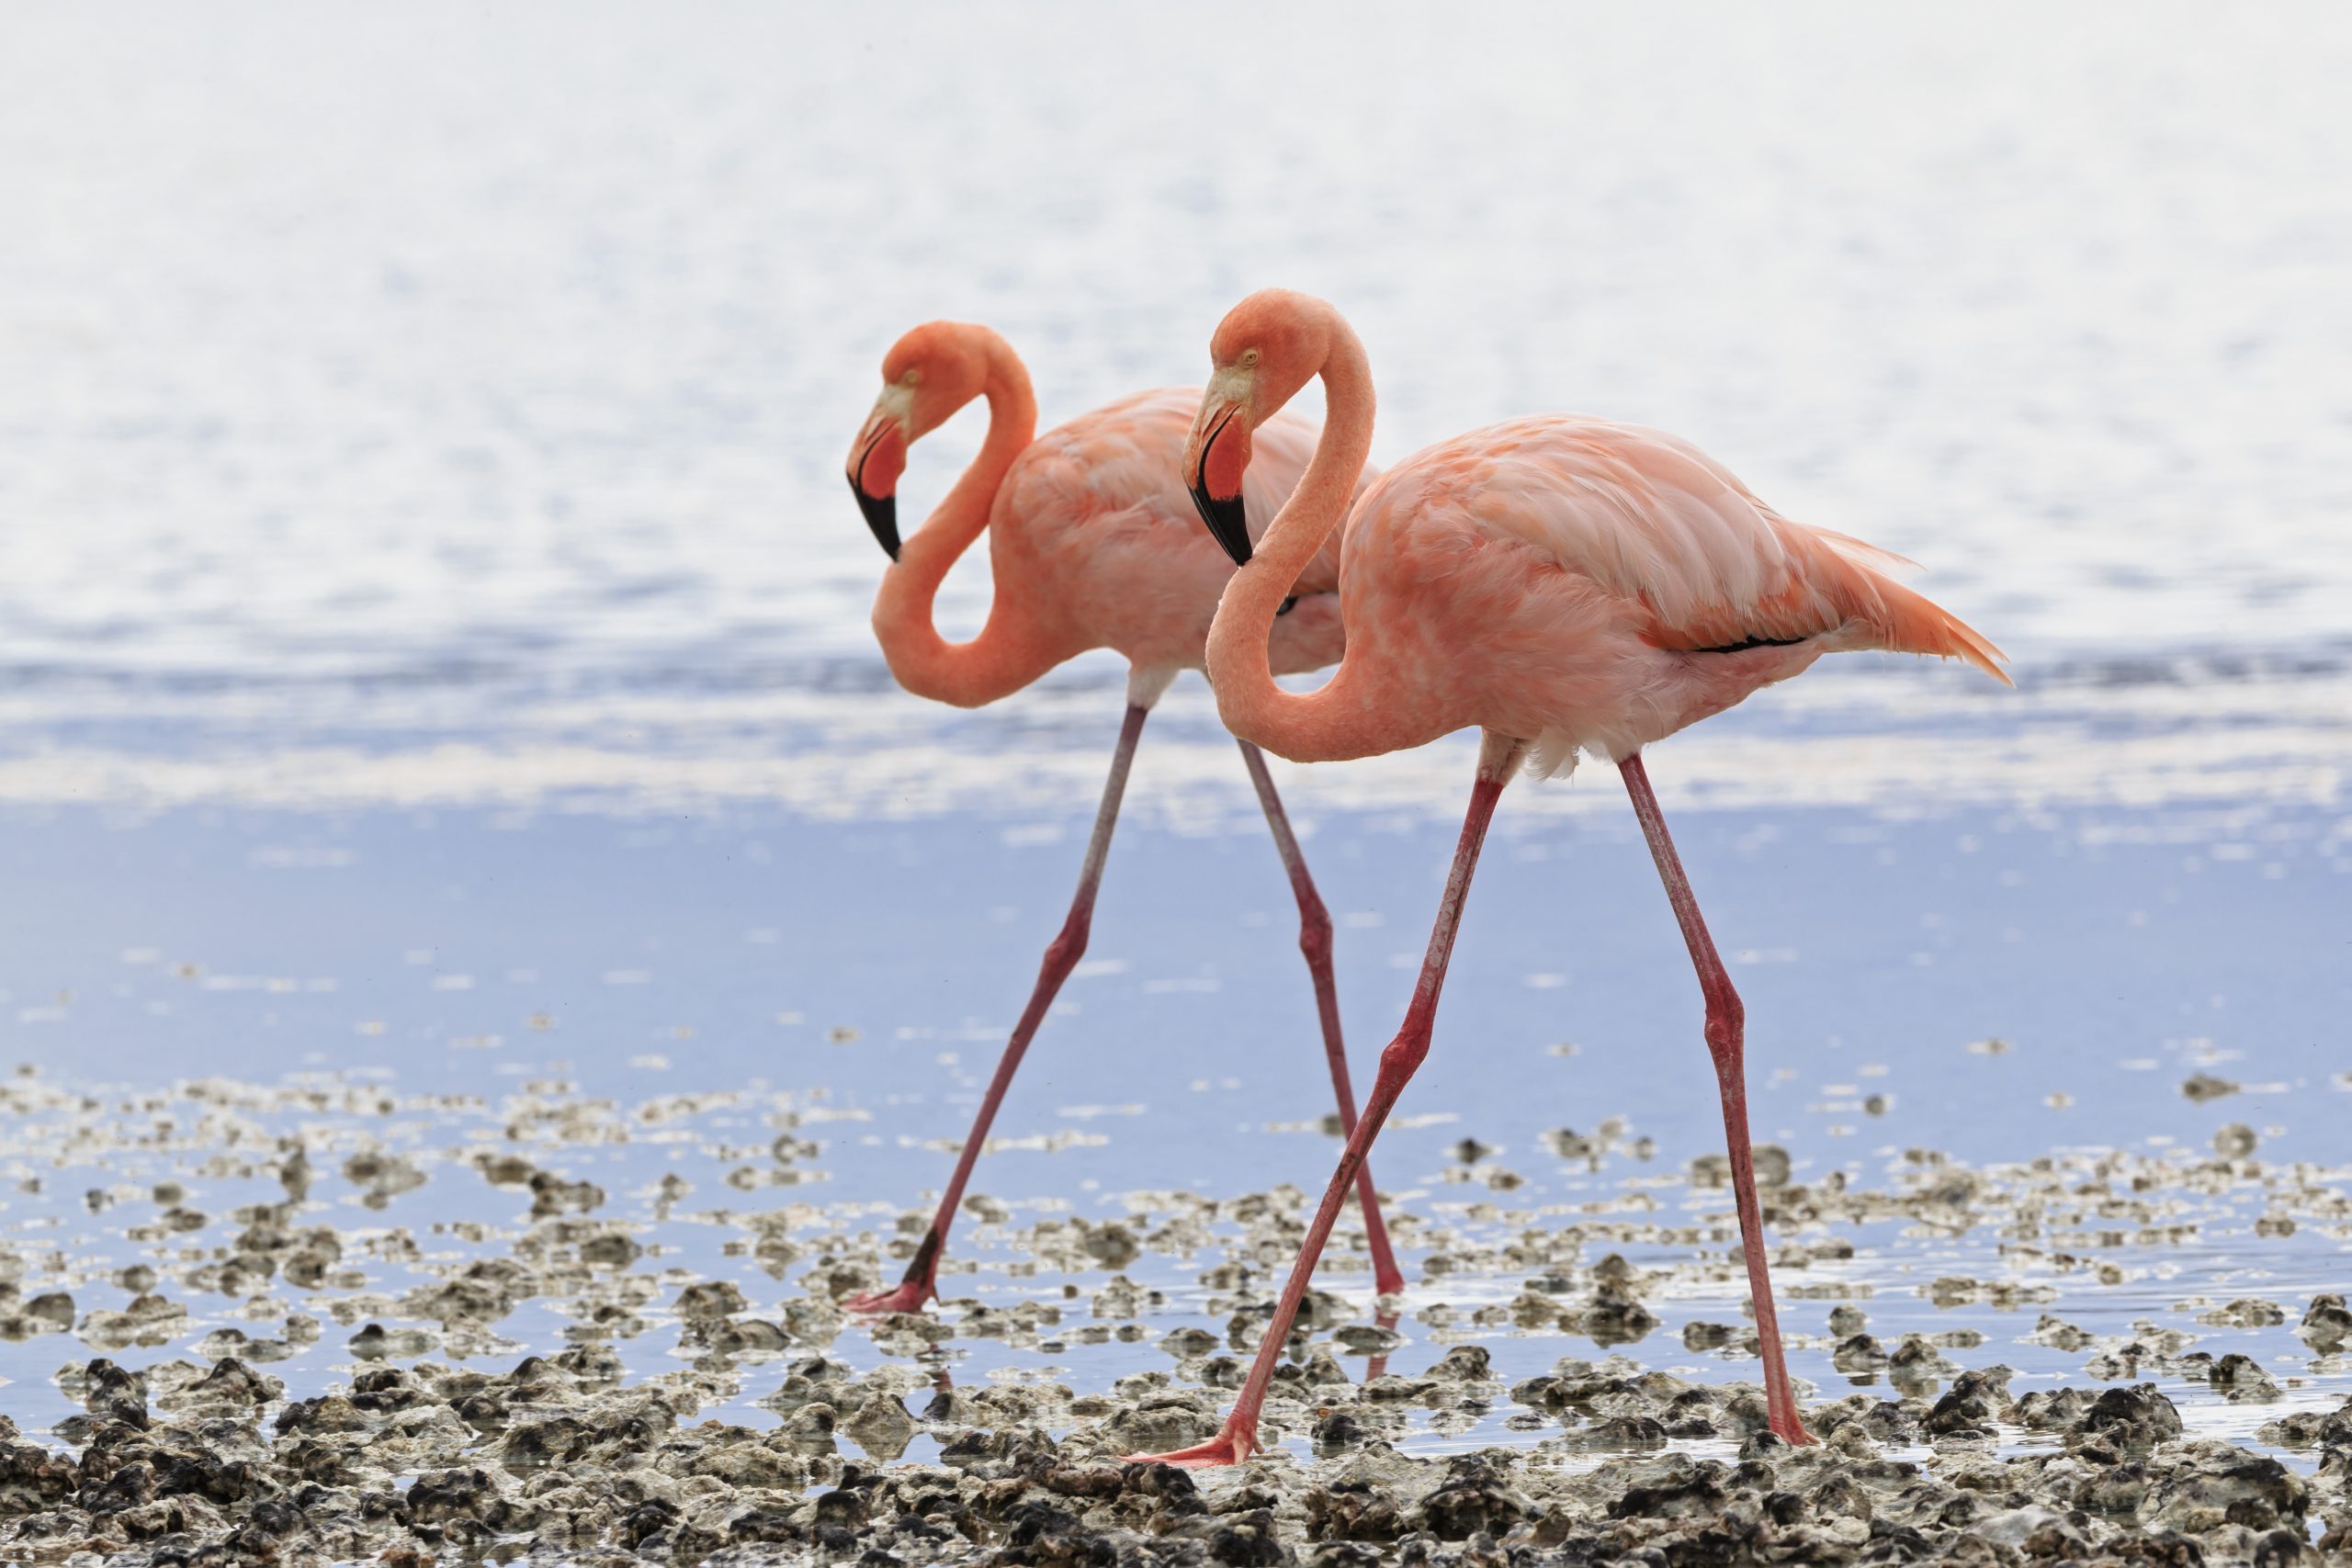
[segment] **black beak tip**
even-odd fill
[[[894,562],[899,558],[901,547],[896,518],[895,496],[870,497],[852,479],[851,488],[862,513],[876,538]]]
[[[1222,500],[1212,497],[1204,488],[1195,485],[1189,490],[1197,512],[1212,535],[1238,566],[1247,564],[1252,557],[1252,547],[1247,528],[1243,499],[1238,496]]]

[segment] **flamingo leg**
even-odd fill
[[[1310,973],[1343,1136],[1352,1134],[1359,1119],[1343,1043],[1332,961],[1333,928],[1328,910],[1313,881],[1261,749],[1245,739],[1238,742],[1296,898],[1301,920],[1299,943]],[[1357,1170],[1357,1190],[1379,1295],[1401,1293],[1406,1283],[1393,1254],[1372,1175],[1367,1164]]]
[[[1314,1217],[1236,1404],[1217,1436],[1205,1443],[1165,1454],[1127,1456],[1131,1461],[1200,1467],[1241,1462],[1257,1450],[1260,1412],[1315,1266],[1370,1146],[1408,1080],[1428,1054],[1436,1008],[1470,881],[1499,795],[1524,748],[1521,743],[1489,732],[1484,739],[1476,780],[1415,991],[1400,1030],[1384,1052],[1372,1090]]]
[[[999,1107],[1045,1014],[1086,949],[1098,888],[1131,765],[1148,708],[1133,703],[1127,707],[1072,904],[1062,928],[1046,949],[1035,987],[1010,1037],[956,1162],[939,1207],[899,1285],[889,1290],[852,1297],[843,1303],[850,1311],[864,1313],[913,1312],[936,1296],[936,1272],[940,1255],[969,1177]]]
[[[1383,1350],[1370,1356],[1367,1360],[1363,1382],[1370,1383],[1385,1375],[1388,1367],[1389,1352]],[[1394,1310],[1375,1314],[1374,1325],[1384,1331],[1394,1330],[1399,1319],[1399,1314]]]
[[[1771,1430],[1793,1445],[1814,1442],[1802,1421],[1785,1364],[1771,1293],[1761,1215],[1754,1177],[1744,1077],[1744,1009],[1710,935],[1669,834],[1638,752],[1618,764],[1698,974],[1705,1003],[1704,1034],[1718,1080],[1737,1213],[1758,1332]]]

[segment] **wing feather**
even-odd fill
[[[1964,659],[2003,680],[1998,649],[1957,619],[1885,574],[1908,562],[1849,536],[1792,522],[1767,506],[1726,469],[1687,442],[1660,431],[1579,416],[1553,416],[1511,422],[1447,445],[1434,458],[1441,488],[1453,489],[1487,536],[1529,547],[1639,608],[1645,639],[1660,648],[1696,651],[1839,635],[1841,647],[1874,647]]]
[[[1202,399],[1199,389],[1159,389],[1129,396],[1054,428],[1034,445],[1010,479],[1016,506],[1028,514],[1086,521],[1141,514],[1198,535],[1201,549],[1216,549],[1197,519],[1181,472],[1181,452]],[[1277,513],[1313,456],[1318,427],[1283,412],[1258,427],[1253,438],[1253,458],[1242,480],[1245,508],[1253,540]],[[1340,541],[1338,530],[1301,574],[1297,586],[1302,595],[1337,591]],[[1379,470],[1368,466],[1357,485],[1358,495]]]

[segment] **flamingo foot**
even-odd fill
[[[841,1304],[849,1312],[864,1315],[878,1315],[898,1313],[917,1313],[937,1294],[934,1280],[926,1278],[910,1279],[888,1290],[860,1294],[845,1299]]]
[[[1407,1282],[1401,1271],[1392,1265],[1384,1270],[1375,1266],[1375,1288],[1377,1295],[1384,1298],[1401,1295],[1407,1288]]]
[[[1792,1411],[1784,1416],[1775,1416],[1770,1419],[1770,1426],[1774,1434],[1794,1447],[1814,1446],[1817,1441],[1804,1426],[1800,1416]]]
[[[1255,1422],[1244,1426],[1236,1419],[1229,1419],[1215,1438],[1192,1447],[1160,1454],[1134,1454],[1123,1456],[1123,1463],[1162,1463],[1188,1469],[1231,1465],[1246,1461],[1257,1449]]]

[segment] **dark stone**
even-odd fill
[[[155,1498],[155,1479],[153,1471],[143,1461],[130,1461],[115,1470],[105,1481],[84,1486],[75,1497],[76,1506],[92,1514],[119,1514],[143,1506]]]
[[[2283,1528],[2267,1533],[2256,1545],[2252,1560],[2255,1568],[2289,1568],[2304,1561],[2307,1554],[2306,1540],[2295,1531]]]
[[[1670,1435],[1662,1422],[1646,1416],[1630,1415],[1608,1417],[1584,1429],[1578,1436],[1584,1447],[1624,1450],[1628,1450],[1664,1448]],[[1711,1420],[1702,1436],[1716,1435],[1716,1427]]]
[[[262,1483],[245,1461],[222,1461],[208,1454],[173,1456],[158,1472],[155,1486],[158,1496],[198,1495],[213,1503],[226,1506],[241,1502],[262,1488]]]
[[[1935,1404],[1921,1426],[1929,1436],[1989,1436],[2000,1408],[2007,1402],[2001,1385],[2003,1378],[1973,1371],[1962,1373],[1951,1388]]]
[[[1478,1533],[1499,1534],[1526,1517],[1526,1509],[1490,1474],[1476,1474],[1446,1483],[1430,1493],[1414,1511],[1413,1520],[1442,1540],[1464,1540]]]
[[[1309,1540],[1381,1542],[1396,1540],[1405,1531],[1405,1523],[1393,1499],[1362,1483],[1348,1483],[1333,1486],[1313,1488],[1301,1499],[1308,1517]]]
[[[1656,1518],[1687,1517],[1719,1513],[1727,1493],[1718,1478],[1721,1466],[1692,1464],[1686,1461],[1671,1465],[1654,1460],[1648,1462],[1665,1472],[1655,1481],[1632,1484],[1607,1510],[1611,1518],[1644,1517]]]
[[[1354,1541],[1331,1540],[1314,1544],[1301,1559],[1302,1568],[1378,1568],[1383,1557],[1377,1549],[1366,1543]]]
[[[1430,1369],[1428,1375],[1464,1382],[1482,1382],[1491,1380],[1491,1355],[1485,1347],[1476,1345],[1460,1345],[1449,1348]]]
[[[2153,1383],[2105,1389],[2084,1413],[2077,1431],[2105,1434],[2135,1447],[2145,1447],[2182,1432],[2182,1421],[2171,1401]]]
[[[432,1396],[417,1383],[412,1373],[398,1368],[378,1367],[363,1370],[354,1378],[350,1400],[355,1408],[372,1413],[390,1413],[431,1401]]]
[[[144,1378],[124,1370],[105,1357],[91,1360],[85,1369],[86,1389],[83,1402],[95,1418],[119,1422],[143,1429],[150,1425]]]
[[[1004,1558],[1007,1562],[1042,1564],[1050,1567],[1083,1562],[1087,1559],[1086,1530],[1077,1515],[1046,1503],[1035,1501],[1014,1504],[1002,1517],[1009,1529],[1005,1540]]]
[[[1105,1500],[1121,1496],[1127,1486],[1124,1467],[1060,1465],[1047,1472],[1042,1479],[1043,1486],[1059,1495]]]
[[[639,1548],[651,1539],[675,1524],[680,1514],[674,1506],[660,1498],[652,1498],[636,1506],[621,1520],[616,1532],[621,1542],[633,1549]]]
[[[728,1521],[729,1540],[736,1543],[751,1542],[778,1544],[797,1542],[804,1538],[789,1515],[774,1510],[752,1509]],[[854,1533],[850,1521],[822,1517],[823,1498],[820,1500],[820,1516],[815,1530],[820,1540],[841,1542],[834,1550],[844,1551],[854,1545]],[[856,1523],[863,1523],[862,1507]],[[827,1497],[839,1497],[843,1494],[832,1493]]]
[[[446,1523],[455,1520],[480,1521],[484,1506],[495,1498],[496,1492],[489,1475],[481,1469],[446,1471],[419,1477],[405,1496],[414,1520],[420,1523]]]
[[[450,1402],[450,1410],[477,1432],[485,1434],[500,1430],[506,1423],[509,1412],[507,1402],[503,1395],[490,1391],[478,1391],[458,1396]]]
[[[32,1514],[76,1491],[84,1479],[78,1467],[35,1445],[18,1442],[0,1443],[0,1515]]]
[[[1209,1557],[1232,1568],[1275,1568],[1287,1555],[1279,1540],[1272,1511],[1261,1509],[1230,1518],[1208,1538]]]
[[[2160,1534],[2128,1534],[2103,1544],[2105,1556],[2137,1568],[2204,1568],[2205,1556],[2197,1543],[2188,1538],[2168,1532]]]
[[[1365,1438],[1364,1429],[1352,1415],[1344,1409],[1335,1409],[1324,1413],[1317,1418],[1311,1430],[1315,1451],[1320,1457],[1328,1458],[1361,1445]]]

